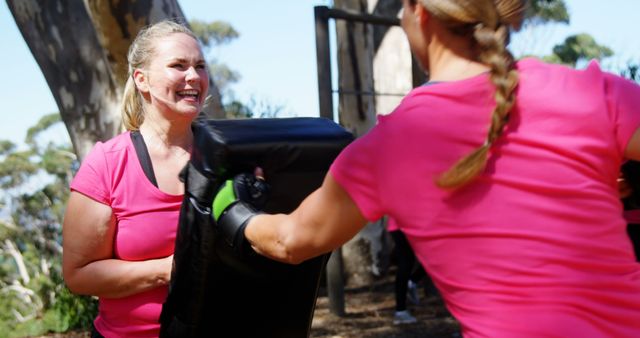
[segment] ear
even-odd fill
[[[431,14],[427,11],[425,7],[418,3],[413,8],[415,17],[419,26],[424,28],[430,20]]]
[[[147,81],[145,73],[140,69],[135,69],[132,75],[135,84],[137,89],[142,93],[148,93],[149,91],[148,81]]]

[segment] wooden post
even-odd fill
[[[327,291],[329,302],[329,308],[331,313],[340,317],[344,317],[346,313],[345,311],[344,288],[344,281],[342,261],[342,256],[341,247],[332,252],[326,266],[327,287]]]
[[[330,41],[329,36],[329,19],[344,20],[348,23],[364,23],[388,26],[399,26],[399,20],[395,17],[384,17],[356,11],[334,8],[329,8],[325,6],[315,6],[314,10],[315,20],[318,87],[320,116],[334,120],[333,94]],[[329,299],[329,308],[331,313],[340,317],[345,316],[344,286],[345,282],[345,266],[342,248],[338,248],[333,252],[326,265],[327,294]],[[373,111],[366,109],[362,95],[375,95],[372,88],[361,88],[362,86],[350,85],[338,91],[343,95],[348,91],[352,91],[351,95],[361,101],[358,105],[361,109],[352,110],[362,113],[354,117],[355,121],[345,126],[357,135],[366,132],[375,122],[375,116],[365,116]],[[362,34],[355,36],[352,33],[350,42],[356,50],[356,40]],[[359,69],[361,65],[355,64],[350,67]],[[371,98],[367,98],[367,103],[373,103]],[[343,123],[344,116],[340,116],[340,122]],[[358,61],[358,54],[352,61]],[[337,40],[342,39],[338,33]],[[362,56],[361,59],[368,60]]]
[[[316,42],[317,68],[319,101],[320,110],[319,113],[321,117],[333,120],[333,106],[331,70],[330,50],[328,16],[329,9],[325,6],[317,6],[314,8],[315,20]]]

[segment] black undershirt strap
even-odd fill
[[[131,138],[139,160],[142,168],[145,174],[148,179],[154,186],[158,187],[157,181],[155,175],[149,153],[143,138],[139,131],[131,131]]]

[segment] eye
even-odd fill
[[[196,67],[198,69],[205,69],[206,67],[206,65],[204,64],[197,64]]]
[[[169,65],[170,68],[183,69],[185,68],[185,65],[182,63],[174,63]]]

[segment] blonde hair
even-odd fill
[[[472,39],[475,48],[476,60],[490,67],[490,79],[495,88],[495,99],[496,105],[491,115],[491,122],[487,136],[483,145],[458,161],[447,171],[435,180],[439,187],[454,188],[468,183],[485,169],[490,147],[501,134],[508,119],[510,111],[515,103],[515,89],[518,83],[518,75],[514,67],[514,58],[506,48],[508,42],[511,29],[519,29],[522,23],[527,3],[527,0],[419,0],[422,5],[454,34],[466,36]]]
[[[165,20],[146,27],[139,31],[136,37],[129,48],[127,57],[128,63],[128,76],[121,104],[122,123],[127,130],[138,130],[144,119],[144,113],[143,98],[138,91],[133,78],[133,73],[136,69],[145,68],[149,63],[155,52],[155,44],[157,40],[175,33],[183,33],[197,39],[193,32],[183,24],[175,21]]]

